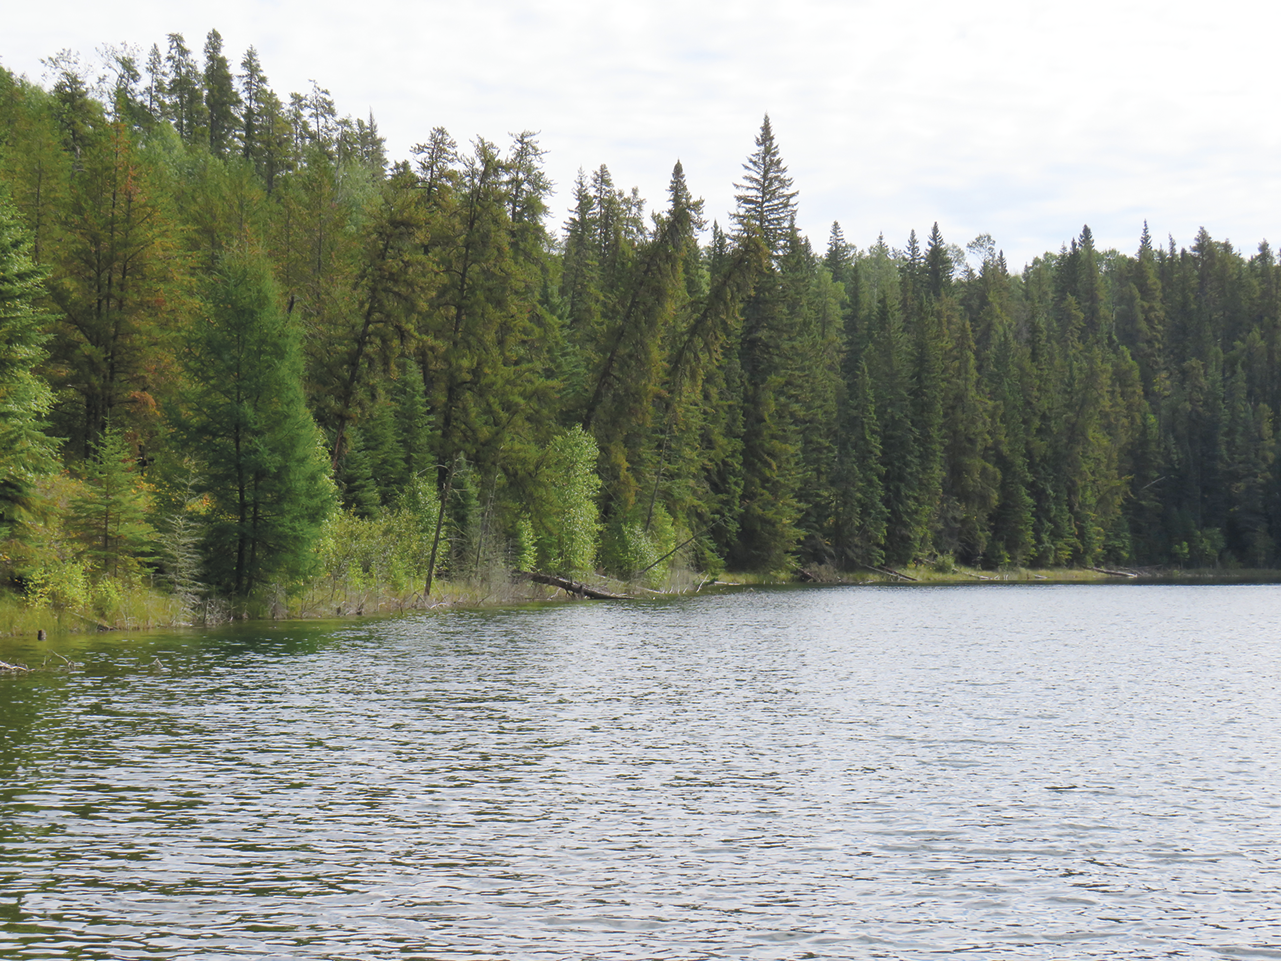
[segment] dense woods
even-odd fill
[[[473,582],[522,570],[662,579],[668,569],[837,572],[916,563],[1004,566],[1128,565],[1273,567],[1277,562],[1278,486],[1274,421],[1281,399],[1281,271],[1267,242],[1246,253],[1202,230],[1187,247],[1140,233],[1131,252],[1096,249],[1089,229],[1014,273],[986,234],[958,247],[934,229],[857,247],[836,223],[822,248],[796,230],[797,192],[767,117],[746,160],[730,221],[712,224],[676,162],[667,195],[651,204],[615,183],[606,165],[581,173],[555,212],[535,135],[461,143],[437,127],[404,160],[389,161],[374,118],[339,117],[328,89],[277,96],[253,48],[234,65],[211,30],[199,61],[177,33],[142,56],[117,48],[91,69],[65,54],[51,59],[48,89],[0,69],[0,534],[3,578],[37,602],[107,604],[131,583],[160,584],[186,604],[284,597],[319,578],[429,594],[436,578]]]

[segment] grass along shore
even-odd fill
[[[439,609],[471,609],[580,599],[566,590],[505,575],[465,582],[435,581],[430,599],[416,589],[330,578],[320,579],[291,594],[280,590],[238,606],[222,599],[184,599],[162,588],[144,583],[105,582],[78,606],[40,603],[12,591],[0,592],[0,636],[35,636],[41,630],[53,635],[211,626],[236,620],[292,620],[373,616]],[[635,597],[695,593],[707,590],[809,583],[819,585],[904,585],[1143,583],[1281,583],[1281,571],[1250,569],[1009,568],[995,571],[938,564],[853,572],[823,570],[768,574],[724,572],[715,579],[683,569],[674,570],[659,588],[597,575],[579,581],[603,593]]]

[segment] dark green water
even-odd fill
[[[0,677],[0,956],[20,958],[937,958],[1208,958],[1281,956],[1281,587],[1124,586],[806,589],[344,623],[291,625],[53,643],[84,669]],[[33,642],[0,640],[0,660],[40,663],[44,651]]]

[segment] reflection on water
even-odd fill
[[[581,604],[538,609],[100,640],[76,656],[84,671],[0,678],[0,949],[10,957],[567,958],[927,958],[950,952],[980,958],[1281,957],[1281,636],[1276,587],[981,587],[938,589],[843,588],[752,592],[644,603]],[[0,659],[39,661],[39,650],[8,647]]]

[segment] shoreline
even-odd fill
[[[62,637],[144,631],[208,629],[235,623],[278,623],[332,620],[355,622],[367,617],[387,617],[428,611],[468,611],[585,601],[599,603],[560,588],[532,584],[527,580],[495,585],[442,585],[441,595],[427,602],[417,591],[406,595],[366,591],[353,598],[303,596],[287,604],[275,599],[253,612],[230,613],[227,609],[212,618],[144,617],[95,618],[81,612],[31,608],[17,595],[3,597],[8,623],[0,632],[0,638],[36,637],[39,631]],[[691,596],[701,592],[759,588],[849,587],[856,586],[936,587],[978,585],[1030,585],[1115,584],[1182,585],[1281,584],[1281,570],[1237,569],[1124,569],[1080,568],[985,570],[956,566],[946,571],[923,565],[895,570],[885,569],[854,572],[804,571],[782,574],[723,573],[715,580],[683,578],[666,590],[656,590],[598,575],[584,580],[589,587],[606,593],[614,600]]]

